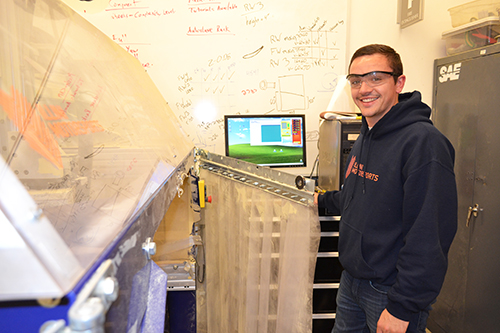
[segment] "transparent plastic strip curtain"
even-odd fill
[[[207,195],[212,195],[212,203],[204,210],[206,263],[206,302],[202,302],[206,307],[206,315],[206,331],[210,333],[233,332],[245,333],[264,332],[312,332],[312,297],[314,274],[320,235],[320,231],[317,208],[300,204],[206,171],[201,174],[207,185]],[[204,325],[199,325],[200,332],[204,330]]]

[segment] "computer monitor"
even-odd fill
[[[225,152],[227,156],[264,166],[275,167],[306,167],[305,124],[305,115],[227,115],[224,117],[225,133]]]

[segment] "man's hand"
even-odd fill
[[[401,320],[393,316],[385,309],[382,313],[377,324],[377,333],[405,333],[409,324],[409,322]]]
[[[314,205],[318,205],[318,198],[319,194],[320,193],[316,192],[314,194]]]

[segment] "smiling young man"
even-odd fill
[[[352,57],[347,78],[351,86],[352,97],[362,114],[361,134],[354,145],[349,156],[342,190],[327,192],[322,195],[315,195],[315,203],[341,215],[339,246],[340,261],[344,269],[337,297],[337,306],[334,333],[349,332],[391,333],[424,332],[431,305],[439,294],[447,268],[447,254],[457,229],[457,197],[454,170],[454,150],[451,144],[432,124],[430,118],[431,110],[421,99],[420,92],[402,93],[406,79],[399,54],[388,46],[375,44],[359,48]]]
[[[374,126],[392,107],[398,103],[399,94],[403,89],[406,79],[402,72],[402,68],[393,70],[390,65],[388,59],[385,55],[378,53],[362,56],[353,59],[350,66],[350,73],[348,79],[351,84],[351,93],[354,101],[365,118],[370,128]],[[390,83],[391,79],[394,79],[394,84]]]

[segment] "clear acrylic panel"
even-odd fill
[[[45,227],[56,231],[49,237],[60,238],[78,272],[67,276],[52,276],[60,273],[41,258],[52,255],[37,253],[35,242],[44,242],[43,236],[28,239],[26,232],[30,225],[15,222],[7,211],[28,209],[20,202],[15,207],[0,205],[5,216],[15,228],[18,234],[61,288],[60,292],[66,292],[100,256],[106,248],[129,223],[141,208],[187,156],[191,155],[193,146],[187,139],[169,106],[138,61],[61,1],[53,0],[20,1],[4,0],[0,2],[0,142],[2,162],[0,177],[0,186],[5,182],[6,168],[17,178],[49,223]],[[0,297],[8,287],[1,280]],[[10,246],[1,246],[0,254],[7,250]],[[30,294],[22,293],[21,298],[29,298]],[[8,298],[16,298],[15,293],[10,292]]]
[[[204,286],[198,285],[199,290],[205,287],[205,291],[199,293],[197,318],[199,332],[312,332],[312,298],[315,267],[320,237],[320,229],[317,208],[310,202],[306,204],[267,192],[258,186],[250,186],[241,180],[231,179],[218,172],[210,172],[202,168],[201,177],[206,181],[207,191],[214,198],[204,212],[205,225],[204,246],[206,265],[206,277]],[[312,191],[309,195],[312,200]]]

